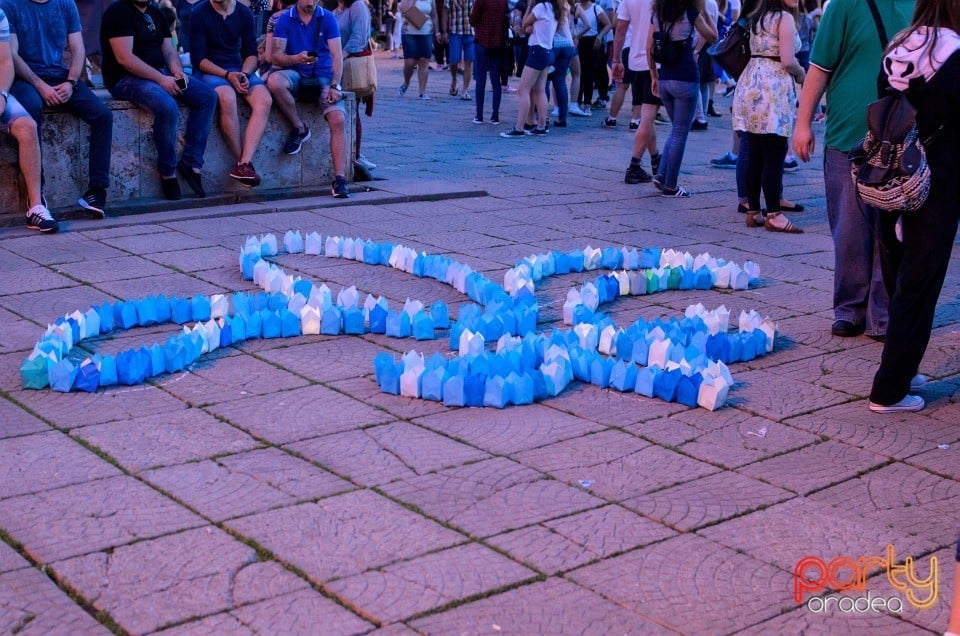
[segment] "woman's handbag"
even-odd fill
[[[342,84],[345,90],[353,92],[359,100],[374,93],[377,88],[377,71],[373,52],[368,49],[361,53],[348,56],[344,61],[342,80]]]
[[[322,94],[322,89],[319,77],[300,76],[297,92],[296,101],[303,103],[307,103],[318,104]]]
[[[428,16],[415,6],[415,1],[410,1],[409,3],[401,1],[400,10],[405,19],[415,28],[418,29],[422,28],[428,19]]]
[[[728,30],[723,40],[718,42],[708,49],[708,53],[713,57],[715,61],[725,72],[736,80],[740,77],[751,57],[749,28],[748,23],[744,18],[734,23]]]

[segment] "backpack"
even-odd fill
[[[939,131],[926,140],[921,140],[916,123],[916,110],[910,103],[904,93],[892,90],[888,95],[870,104],[867,111],[868,131],[863,140],[849,153],[852,175],[858,196],[865,203],[881,210],[910,212],[918,210],[926,201],[930,191],[931,173],[926,158],[924,143],[929,144]]]
[[[652,53],[653,61],[667,67],[673,67],[680,63],[683,50],[691,46],[694,32],[694,22],[698,14],[697,9],[692,9],[687,12],[686,16],[691,26],[691,31],[687,38],[681,41],[672,41],[671,33],[674,23],[664,24],[658,20],[660,29],[653,33],[653,42]]]

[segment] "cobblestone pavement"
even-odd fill
[[[732,172],[706,166],[729,145],[729,117],[711,121],[709,131],[691,134],[681,182],[696,194],[686,202],[656,198],[654,188],[621,183],[631,141],[623,114],[615,129],[600,129],[598,114],[541,138],[499,139],[516,113],[516,95],[504,96],[501,127],[472,125],[473,106],[448,95],[449,73],[430,73],[430,102],[396,97],[400,64],[383,57],[376,114],[364,122],[364,154],[377,163],[377,191],[359,193],[345,206],[328,197],[206,208],[67,224],[59,236],[39,236],[15,229],[0,235],[0,633],[153,633],[477,634],[832,633],[906,634],[944,630],[949,612],[960,483],[960,259],[954,257],[922,371],[931,377],[923,413],[884,417],[868,413],[865,401],[882,346],[868,338],[831,338],[832,249],[823,206],[820,158],[786,177],[786,194],[809,210],[792,216],[808,233],[790,237],[747,228],[735,209]],[[620,300],[612,313],[620,321],[676,314],[692,303],[758,310],[780,322],[776,352],[732,369],[737,381],[727,407],[713,413],[576,384],[557,398],[524,408],[466,410],[381,394],[372,380],[372,358],[378,350],[405,351],[412,344],[379,336],[261,340],[220,351],[184,372],[143,385],[84,394],[21,390],[17,368],[47,323],[63,313],[112,299],[253,289],[241,279],[236,258],[245,236],[294,229],[394,241],[457,258],[497,279],[519,258],[545,249],[614,245],[670,247],[760,263],[763,281],[749,292],[677,292]],[[888,543],[924,575],[933,555],[940,560],[939,597],[931,609],[849,613],[834,605],[823,614],[793,601],[793,566],[803,556],[885,556]],[[337,289],[350,283],[400,302],[409,297],[458,303],[458,295],[436,282],[338,260],[284,255],[282,265]],[[546,329],[558,324],[560,303],[575,275],[545,285],[541,298]],[[171,333],[167,327],[127,331],[96,346],[112,352]],[[875,567],[861,596],[904,597]]]

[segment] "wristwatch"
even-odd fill
[[[342,86],[338,83],[333,83],[335,84],[331,84],[331,88],[337,90],[338,92],[342,92]]]

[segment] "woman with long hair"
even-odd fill
[[[337,19],[340,32],[344,59],[356,57],[366,57],[374,55],[370,46],[370,38],[372,19],[366,0],[339,0],[338,7],[333,11]],[[362,125],[359,107],[356,118],[355,141],[355,161],[365,169],[370,170],[376,167],[374,163],[365,158],[361,152]],[[371,94],[357,100],[364,104],[366,117],[372,116],[374,101]]]
[[[924,398],[909,393],[923,384],[924,378],[916,375],[930,338],[936,305],[947,271],[960,217],[960,189],[956,180],[960,169],[960,130],[955,113],[960,112],[960,4],[955,0],[918,0],[911,25],[894,37],[883,60],[882,68],[891,87],[903,92],[917,111],[916,122],[931,174],[929,198],[919,210],[912,212],[879,212],[880,251],[884,282],[890,294],[889,316],[881,361],[873,381],[869,407],[874,412],[918,411],[925,407]]]
[[[656,0],[653,7],[653,15],[647,42],[647,60],[658,61],[654,51],[655,39],[661,39],[664,51],[669,53],[669,58],[660,62],[660,68],[656,69],[656,64],[650,63],[651,90],[663,103],[672,124],[672,129],[661,152],[662,156],[658,173],[653,179],[654,185],[667,197],[689,197],[689,193],[677,184],[686,142],[695,113],[696,104],[699,94],[699,69],[693,54],[693,37],[694,29],[708,44],[717,40],[717,30],[705,11],[704,0]],[[659,31],[663,37],[654,37]]]
[[[582,76],[579,92],[576,96],[578,109],[583,112],[589,113],[594,91],[596,68],[596,57],[600,55],[600,49],[602,42],[602,37],[611,27],[610,21],[605,11],[590,0],[581,0],[575,9],[575,14],[577,28],[574,32],[577,38],[577,49],[581,64]]]
[[[547,135],[547,98],[545,89],[549,68],[553,62],[552,45],[558,22],[558,16],[563,16],[562,0],[534,0],[528,7],[522,21],[522,27],[530,31],[527,56],[518,91],[519,103],[518,115],[515,128],[500,135],[506,138],[519,138],[526,134],[539,135]],[[538,125],[534,126],[531,113],[535,109],[538,119]]]
[[[801,48],[796,26],[796,13],[799,0],[761,0],[748,16],[752,57],[739,79],[734,97],[732,123],[734,130],[740,131],[749,147],[749,155],[746,160],[747,227],[763,227],[772,232],[803,233],[781,211],[781,199],[784,161],[795,118],[796,84],[804,82],[805,72],[797,60],[796,53]],[[761,190],[767,205],[766,216],[761,210],[760,201]]]
[[[401,40],[404,60],[403,71],[403,83],[398,90],[398,94],[401,98],[407,91],[415,68],[418,76],[418,92],[420,100],[430,100],[426,88],[429,72],[429,64],[433,51],[433,40],[442,38],[444,34],[441,25],[435,0],[400,0],[399,7],[403,23]],[[406,15],[414,7],[427,18],[418,28]]]

